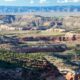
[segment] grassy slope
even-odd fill
[[[15,35],[20,37],[33,36],[55,36],[64,35],[66,33],[56,32],[51,32],[39,31],[34,30],[32,31],[2,31],[1,30],[0,35]]]

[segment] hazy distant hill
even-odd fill
[[[20,13],[33,12],[55,12],[53,11],[58,12],[56,11],[65,12],[80,12],[80,6],[76,6],[69,5],[65,6],[37,6],[35,7],[31,6],[33,7],[27,6],[0,6],[0,14],[6,14],[4,13],[8,14],[12,13],[10,14],[14,13],[12,14]]]

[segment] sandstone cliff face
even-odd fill
[[[0,25],[0,31],[3,30],[8,30],[12,31],[15,30],[15,27],[11,27],[10,25],[10,27],[6,25]]]
[[[72,17],[73,16],[69,17],[64,17],[63,23],[63,27],[67,29],[76,29],[80,28],[80,17],[79,16],[77,17],[78,16]]]
[[[63,28],[67,30],[79,29],[80,27],[80,17],[78,16],[72,17],[74,16],[60,17],[46,17],[35,15],[10,15],[2,16],[1,14],[0,19],[0,24],[4,24],[11,27],[27,27],[25,28],[29,27],[33,28],[36,27],[40,29],[40,28],[45,27],[46,29],[53,28],[51,27],[56,28]]]

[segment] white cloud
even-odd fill
[[[46,0],[40,0],[40,4],[43,4],[47,2]]]
[[[80,2],[80,0],[74,0],[74,2]]]
[[[34,1],[32,0],[30,2],[30,4],[34,4]]]
[[[10,2],[15,1],[17,0],[5,0],[3,1]]]
[[[80,0],[57,0],[58,3],[67,3],[72,2],[73,3],[80,2]]]

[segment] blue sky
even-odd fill
[[[0,5],[8,5],[12,6],[10,5],[15,6],[24,6],[22,5],[27,6],[48,6],[61,5],[80,5],[80,0],[0,0]]]

